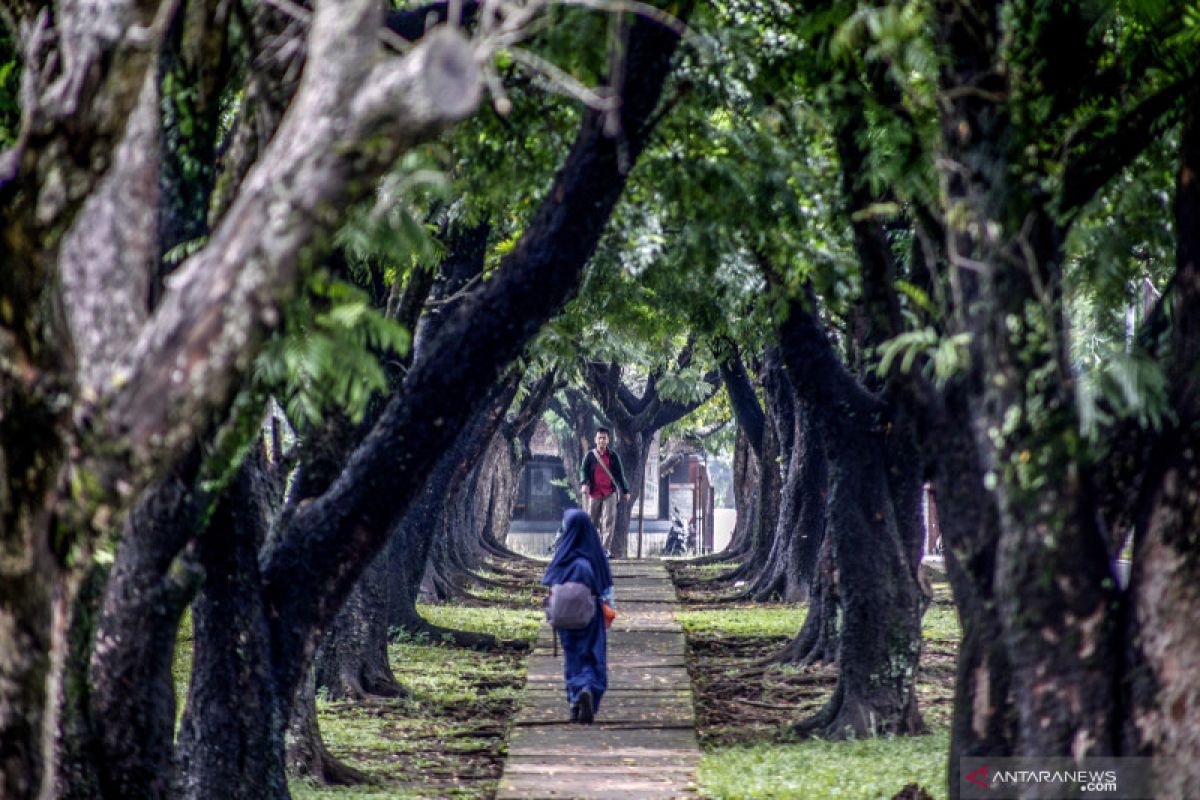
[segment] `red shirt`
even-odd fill
[[[614,493],[616,487],[609,475],[599,463],[593,467],[592,479],[589,485],[589,495],[593,498],[602,498]],[[598,458],[603,459],[603,464],[612,470],[612,460],[609,452],[602,453],[596,451]]]

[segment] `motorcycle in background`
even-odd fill
[[[687,533],[677,507],[673,511],[670,528],[668,532],[666,542],[662,552],[662,556],[681,556],[685,554],[687,543]]]

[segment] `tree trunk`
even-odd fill
[[[770,564],[769,559],[779,525],[785,475],[780,463],[785,466],[790,462],[791,450],[785,448],[781,434],[789,443],[794,437],[794,426],[779,423],[782,419],[793,419],[794,401],[777,348],[768,348],[764,355],[762,367],[762,381],[766,406],[761,442],[754,452],[757,458],[758,481],[755,514],[747,521],[749,538],[743,550],[740,567],[716,578],[714,582],[729,583],[741,581],[754,581]],[[745,590],[741,595],[749,597],[751,591]]]
[[[427,622],[416,611],[416,601],[426,568],[438,540],[444,538],[447,508],[480,452],[495,434],[518,386],[514,375],[493,390],[486,402],[435,465],[418,500],[409,507],[391,535],[388,589],[389,625],[413,634],[448,635],[465,646],[492,647],[498,643],[494,636],[443,630]]]
[[[1012,676],[995,594],[995,577],[1000,522],[993,494],[987,491],[961,387],[951,386],[944,393],[946,404],[933,423],[929,438],[931,449],[937,453],[934,477],[948,578],[952,588],[962,630],[957,663],[948,770],[948,784],[951,798],[958,798],[961,783],[958,766],[962,757],[1012,755],[1016,750],[1017,720],[1012,694]]]
[[[740,354],[735,351],[720,362],[720,370],[738,427],[735,443],[733,470],[734,495],[737,512],[735,528],[728,545],[723,553],[701,561],[730,560],[742,556],[748,549],[753,537],[752,533],[759,510],[757,499],[760,474],[759,463],[764,436],[765,416]]]
[[[488,389],[551,315],[578,290],[580,272],[594,249],[625,184],[616,143],[604,135],[604,115],[586,111],[577,140],[548,195],[498,269],[449,314],[429,347],[419,347],[398,396],[393,398],[333,486],[319,498],[297,510],[288,521],[288,530],[264,564],[265,597],[270,613],[278,684],[288,695],[303,679],[321,631],[328,625],[362,571],[386,544],[394,525],[432,479],[433,467],[486,400]],[[631,26],[625,67],[641,77],[628,84],[620,112],[629,136],[627,153],[636,156],[644,145],[678,39],[678,34],[640,19]],[[310,578],[296,581],[297,570]]]
[[[979,6],[976,13],[939,15],[937,34],[950,66],[940,73],[942,92],[951,99],[942,107],[940,164],[955,166],[944,173],[948,252],[954,260],[950,274],[960,329],[970,334],[971,371],[967,386],[971,419],[981,464],[994,480],[1000,526],[995,591],[1013,679],[1013,693],[1019,716],[1019,755],[1099,757],[1115,753],[1120,735],[1114,698],[1124,656],[1117,638],[1115,610],[1121,605],[1112,576],[1107,542],[1094,506],[1093,465],[1081,457],[1074,381],[1062,308],[1062,269],[1065,232],[1060,227],[1061,212],[1040,173],[1025,172],[1025,141],[1008,100],[1012,95],[1009,70],[995,69],[1003,58],[998,7]],[[1059,37],[1075,30],[1064,25]]]
[[[1140,734],[1139,751],[1153,751],[1155,790],[1162,797],[1191,796],[1200,784],[1200,731],[1196,723],[1200,708],[1200,635],[1194,620],[1200,601],[1200,391],[1195,376],[1200,340],[1200,89],[1193,80],[1182,133],[1175,199],[1176,281],[1169,298],[1172,324],[1168,373],[1172,379],[1171,404],[1176,421],[1162,432],[1143,469],[1150,475],[1138,518],[1130,591],[1133,597],[1132,640],[1137,652],[1136,670],[1129,676],[1130,714]]]
[[[744,431],[740,429],[735,445],[733,470],[734,492],[737,517],[733,534],[724,554],[729,556],[730,560],[740,557],[749,550],[753,537],[753,531],[759,512],[759,484],[761,477],[758,458],[753,448],[749,444]]]
[[[306,777],[324,785],[355,785],[370,782],[368,776],[333,757],[323,741],[318,724],[315,695],[316,689],[315,670],[310,670],[308,676],[299,688],[292,709],[286,737],[286,767],[289,775]]]
[[[105,795],[135,798],[169,798],[173,782],[176,699],[172,671],[175,643],[182,614],[200,584],[199,566],[194,563],[194,554],[184,548],[198,530],[197,508],[192,486],[201,460],[198,450],[179,474],[149,490],[128,521],[103,598],[89,670],[90,713],[96,737],[100,782]]]
[[[1200,732],[1195,724],[1200,707],[1200,637],[1194,616],[1200,605],[1200,460],[1200,425],[1194,422],[1160,454],[1167,464],[1143,529],[1134,546],[1133,577],[1136,645],[1150,672],[1150,686],[1134,686],[1135,707],[1131,711],[1144,747],[1154,753],[1155,791],[1159,797],[1189,797],[1200,783],[1200,767],[1195,756],[1200,750]],[[1148,677],[1135,672],[1133,677],[1144,683]]]
[[[632,509],[644,489],[646,462],[655,430],[637,430],[622,427],[620,423],[614,422],[614,448],[621,460],[629,487],[630,499],[627,503],[620,495],[618,501],[615,527],[610,548],[613,558],[627,558],[629,551],[629,531]],[[621,492],[620,487],[617,487],[618,496]]]
[[[92,657],[99,611],[110,570],[108,566],[93,565],[82,582],[71,616],[66,659],[56,695],[51,698],[57,709],[53,760],[53,791],[49,794],[57,800],[95,800],[106,796],[101,786],[101,773],[105,767],[91,711],[91,686],[88,675],[89,662]]]
[[[711,394],[690,403],[681,403],[663,399],[658,388],[659,374],[651,374],[640,397],[634,394],[622,382],[620,366],[614,363],[605,364],[594,362],[587,364],[589,388],[615,433],[613,447],[621,459],[631,498],[630,502],[619,501],[611,549],[615,557],[625,557],[628,550],[628,535],[632,506],[638,500],[644,487],[645,463],[653,437],[657,431],[682,418],[705,402]],[[689,341],[676,358],[678,368],[685,368],[691,363],[693,343]],[[718,372],[712,371],[703,378],[714,391],[720,386]]]
[[[491,440],[503,426],[506,411],[511,404],[519,386],[520,377],[514,372],[490,392],[484,406],[454,444],[447,462],[438,468],[445,468],[444,479],[436,482],[440,494],[437,524],[428,533],[432,538],[432,546],[429,551],[430,573],[442,599],[464,596],[463,584],[471,580],[471,572],[482,560],[479,533],[482,520],[475,489],[481,464]]]
[[[507,547],[507,536],[511,526],[523,472],[530,459],[528,444],[520,446],[520,456],[515,453],[511,443],[499,433],[491,441],[485,461],[484,473],[490,485],[491,506],[487,517],[488,523],[483,530],[484,545],[495,555],[516,556]]]
[[[179,733],[180,795],[187,800],[207,800],[218,797],[234,800],[286,800],[288,793],[284,762],[286,725],[292,699],[280,693],[272,652],[271,632],[263,599],[258,560],[259,541],[262,535],[259,503],[247,463],[220,500],[199,549],[205,573],[205,586],[193,604],[194,646],[191,685]]]
[[[798,400],[794,405],[794,424],[796,428],[786,477],[781,488],[780,509],[771,549],[763,569],[750,588],[750,593],[759,603],[779,598],[786,602],[801,602],[809,599],[815,575],[818,554],[825,537],[825,524],[827,485],[826,457],[819,432],[810,414]]]
[[[590,447],[597,423],[594,405],[588,396],[581,391],[572,387],[567,387],[563,392],[567,404],[552,402],[550,407],[570,429],[568,435],[559,441],[567,483],[573,497],[583,504],[585,499],[579,497],[579,474],[583,456]]]
[[[61,237],[111,165],[115,142],[125,130],[167,17],[165,4],[120,2],[58,10],[54,28],[70,32],[29,50],[28,75],[53,73],[57,78],[33,87],[24,130],[37,132],[5,155],[0,190],[0,303],[6,310],[0,342],[6,367],[0,376],[0,538],[3,616],[14,621],[0,633],[0,646],[13,657],[0,660],[0,785],[11,798],[29,798],[44,780],[53,718],[47,716],[47,680],[61,680],[69,611],[80,575],[57,569],[68,557],[86,559],[109,519],[118,519],[138,493],[177,465],[198,435],[229,407],[252,360],[255,346],[279,320],[278,305],[297,284],[299,262],[319,247],[335,220],[328,210],[365,192],[401,151],[470,113],[480,95],[471,47],[457,34],[441,29],[402,59],[377,58],[379,10],[365,1],[315,9],[309,29],[308,51],[313,60],[288,117],[233,203],[233,211],[178,276],[179,281],[111,370],[122,379],[98,381],[103,397],[80,396],[74,381],[73,349],[55,266]],[[70,482],[61,474],[68,440],[81,443]],[[88,433],[74,431],[73,412],[84,421]]]
[[[807,665],[837,662],[842,622],[841,602],[832,541],[828,536],[824,536],[818,551],[809,602],[809,609],[799,633],[783,650],[771,657],[769,661],[797,665]]]
[[[47,685],[52,665],[52,608],[67,582],[51,540],[51,516],[67,453],[64,435],[69,428],[69,404],[60,399],[73,396],[72,366],[60,344],[69,340],[61,308],[48,287],[54,284],[47,274],[3,264],[0,268],[0,305],[15,310],[18,317],[11,330],[0,330],[0,359],[14,366],[0,370],[0,554],[0,651],[6,655],[0,662],[0,788],[14,800],[30,800],[37,796],[49,754],[42,752],[43,729],[47,724]]]
[[[905,537],[920,529],[919,521],[901,519],[899,515],[919,506],[919,500],[897,499],[907,487],[891,486],[887,453],[895,438],[907,435],[901,420],[889,419],[887,407],[861,389],[843,367],[812,314],[801,301],[792,301],[781,331],[781,352],[792,381],[816,414],[823,441],[828,442],[829,493],[827,524],[836,571],[842,627],[838,650],[839,677],[833,700],[813,718],[799,724],[796,730],[832,738],[917,733],[924,729],[917,707],[915,680],[920,650],[920,622],[924,602],[917,581],[917,564],[912,561],[914,546]]]
[[[316,684],[327,688],[332,699],[362,700],[368,697],[400,697],[405,693],[392,672],[388,659],[388,593],[385,555],[381,554],[366,571],[331,625],[316,659]]]

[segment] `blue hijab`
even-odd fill
[[[598,595],[602,594],[614,584],[608,560],[604,553],[599,534],[589,516],[581,509],[569,509],[564,513],[563,532],[554,555],[546,569],[541,581],[545,585],[553,585],[576,579],[576,571],[571,568],[576,559],[585,559],[591,568],[592,576],[596,584],[590,587]]]

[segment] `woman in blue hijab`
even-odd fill
[[[562,532],[555,553],[540,582],[547,586],[571,582],[581,583],[589,587],[597,598],[596,611],[590,624],[584,630],[557,630],[564,654],[564,669],[567,697],[571,705],[571,722],[592,723],[607,685],[606,648],[606,630],[600,601],[611,603],[613,582],[609,564],[596,529],[588,515],[580,509],[570,509],[564,515]]]

